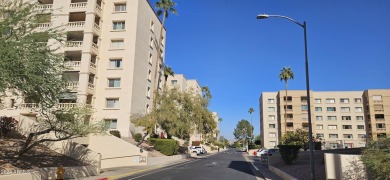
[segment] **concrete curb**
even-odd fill
[[[275,167],[270,165],[268,165],[269,170],[285,180],[298,180],[298,179],[290,175]]]

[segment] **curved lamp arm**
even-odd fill
[[[303,28],[305,28],[305,25],[300,23],[289,17],[280,15],[273,15],[263,14],[259,14],[261,15],[257,15],[257,19],[266,19],[270,17],[277,17],[287,19],[290,21],[295,23],[296,24],[297,24]]]

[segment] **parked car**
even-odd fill
[[[192,146],[190,147],[189,148],[190,152],[192,153],[196,153],[197,155],[202,154],[206,154],[207,152],[204,147],[200,146]]]
[[[270,149],[269,150],[268,148],[267,153],[260,155],[260,160],[263,161],[268,161],[268,157],[273,155],[274,154],[279,154],[279,149],[273,148]]]
[[[259,149],[256,154],[257,157],[261,157],[261,155],[269,153],[268,152],[268,150],[266,149]]]

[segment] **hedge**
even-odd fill
[[[154,149],[160,152],[165,155],[170,156],[178,154],[179,146],[179,142],[175,140],[171,139],[161,139],[149,138],[149,142],[154,146]]]
[[[282,158],[285,163],[289,165],[298,158],[298,154],[299,150],[303,147],[300,145],[278,145],[280,152]]]
[[[116,130],[113,130],[109,131],[109,133],[119,138],[121,138],[121,136],[120,131]]]
[[[140,142],[142,138],[142,134],[141,133],[137,133],[134,135],[134,139],[136,142]]]

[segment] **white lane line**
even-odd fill
[[[259,169],[255,166],[253,162],[251,162],[252,165],[255,170],[256,168],[256,171],[259,171]]]
[[[199,161],[199,158],[198,160],[194,160],[184,163],[183,163],[169,167],[168,168],[162,167],[161,170],[156,171],[148,173],[138,176],[134,177],[130,179],[127,180],[130,180],[137,179],[145,176],[153,174],[159,172],[170,169],[176,167],[180,166],[194,162]]]

